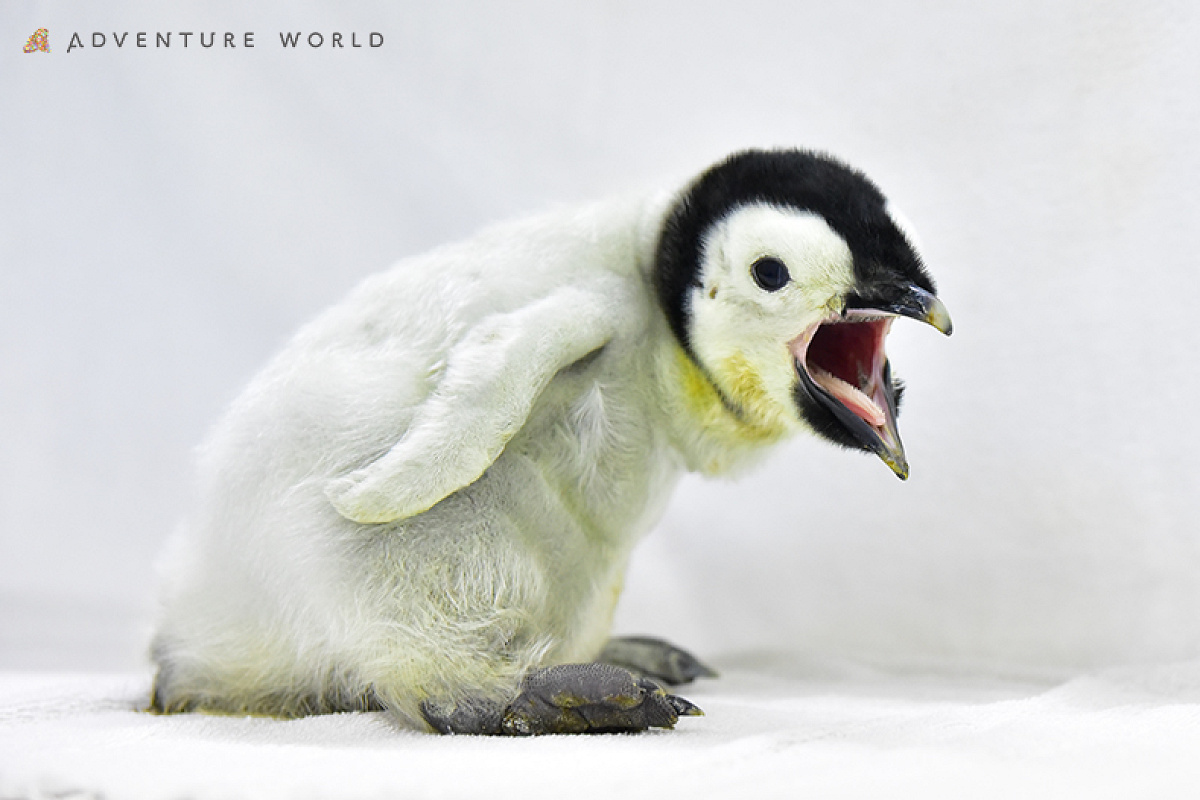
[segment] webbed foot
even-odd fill
[[[532,735],[554,733],[592,733],[641,731],[653,727],[672,728],[681,716],[697,716],[704,712],[685,699],[669,694],[656,682],[609,664],[592,663],[561,665],[535,671],[524,679],[520,695],[509,706],[504,715],[503,728],[507,735]]]
[[[522,681],[520,695],[506,707],[484,701],[466,701],[451,705],[428,700],[422,703],[421,711],[427,722],[441,733],[526,736],[550,734],[635,732],[655,727],[672,729],[680,716],[696,716],[704,713],[689,701],[668,693],[654,681],[613,665],[593,663],[560,665],[534,671]]]
[[[656,637],[636,636],[632,637],[616,637],[608,640],[597,661],[622,667],[674,686],[689,683],[698,677],[715,678],[719,674],[688,652]]]
[[[468,699],[454,703],[428,699],[419,704],[422,717],[440,734],[495,735],[501,734],[505,708],[502,703],[476,699]]]

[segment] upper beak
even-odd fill
[[[847,295],[846,302],[846,310],[871,310],[910,318],[927,323],[945,335],[950,336],[953,330],[952,320],[946,307],[935,295],[913,284],[907,284],[900,287],[892,288],[880,297],[866,297],[855,294]]]

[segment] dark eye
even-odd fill
[[[777,291],[785,286],[790,281],[790,275],[785,264],[777,258],[771,257],[763,257],[753,263],[751,270],[754,280],[762,289],[772,292]]]

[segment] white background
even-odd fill
[[[901,425],[913,470],[903,485],[878,461],[808,441],[788,443],[763,468],[733,483],[684,481],[662,524],[636,553],[618,627],[679,639],[721,664],[755,651],[842,655],[879,661],[1033,671],[1200,658],[1200,545],[1195,306],[1200,297],[1200,57],[1200,7],[1191,2],[901,0],[893,3],[266,4],[19,3],[0,5],[0,668],[138,669],[153,601],[153,559],[187,502],[192,450],[224,407],[289,334],[371,272],[494,221],[642,187],[674,186],[733,149],[794,144],[832,151],[868,172],[914,221],[957,330],[950,340],[915,324],[896,326],[892,362],[910,386]],[[253,49],[132,47],[136,31],[255,32]],[[280,48],[278,31],[383,33],[381,49]],[[20,52],[37,27],[50,29],[52,54]],[[91,48],[92,31],[108,34],[106,47]],[[89,46],[66,51],[73,31]],[[133,35],[117,50],[111,31]]]

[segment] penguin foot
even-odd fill
[[[680,716],[698,716],[704,713],[689,701],[668,693],[655,681],[610,664],[591,663],[559,665],[534,671],[523,679],[520,694],[506,707],[487,701],[464,701],[449,705],[428,699],[421,704],[422,715],[435,730],[447,734],[508,735],[517,736],[556,734],[636,732],[654,728],[673,728]]]
[[[598,659],[602,663],[618,666],[663,682],[673,686],[690,683],[697,677],[714,678],[719,674],[687,651],[672,645],[660,638],[638,636],[634,637],[616,637],[608,640]]]
[[[704,712],[685,699],[669,694],[655,681],[610,664],[590,663],[561,665],[535,671],[524,678],[520,694],[508,707],[504,715],[503,732],[509,735],[533,735],[557,733],[598,733],[642,731],[652,727],[673,728],[680,716],[699,716]]]
[[[505,706],[499,702],[470,698],[457,702],[447,702],[428,698],[420,704],[420,711],[427,723],[439,733],[449,735],[501,735],[505,711]]]

